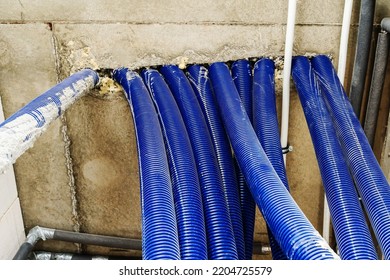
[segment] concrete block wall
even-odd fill
[[[171,0],[163,1],[151,0],[147,1],[125,0],[117,1],[95,0],[86,2],[50,0],[25,1],[3,0],[0,4],[0,92],[6,117],[71,73],[85,67],[96,69],[115,68],[121,66],[136,68],[169,63],[209,63],[215,61],[228,61],[242,58],[283,55],[287,15],[287,0],[243,1],[221,0],[187,1]],[[141,233],[137,158],[133,124],[127,102],[120,91],[96,90],[84,97],[68,110],[64,117],[55,121],[44,135],[14,165],[24,224],[26,232],[35,225],[93,233],[139,238]],[[310,137],[297,95],[293,92],[291,96],[290,129],[289,141],[295,150],[288,155],[287,168],[292,195],[314,226],[321,232],[322,222],[323,194],[320,177]],[[295,54],[327,53],[337,61],[344,2],[339,0],[314,1],[300,0],[298,4],[294,49]],[[130,252],[47,241],[37,245],[43,249],[58,251],[126,255]],[[354,2],[346,84],[348,89],[357,28],[359,1]],[[384,16],[390,16],[390,5],[387,0],[377,0],[376,23]],[[258,212],[255,241],[267,242],[265,226]]]

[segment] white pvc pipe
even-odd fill
[[[322,235],[323,237],[329,245],[330,237],[330,224],[331,220],[330,217],[330,213],[329,206],[325,195],[324,198],[324,206],[323,225],[323,233]]]
[[[289,117],[290,95],[290,86],[291,66],[293,49],[294,35],[296,12],[297,0],[289,0],[288,11],[287,24],[286,33],[285,50],[284,59],[283,82],[282,110],[281,123],[281,144],[282,148],[287,147],[288,143],[288,133]],[[284,161],[286,165],[286,154],[284,154]]]
[[[346,63],[347,59],[348,43],[351,17],[353,4],[353,0],[347,0],[345,1],[344,10],[342,28],[341,32],[340,43],[339,55],[338,64],[338,76],[340,80],[341,84],[344,84],[345,75]]]
[[[338,66],[338,76],[340,80],[341,84],[344,84],[345,76],[346,63],[347,59],[348,43],[351,17],[353,5],[353,0],[345,0],[342,27],[340,39],[340,44]],[[324,196],[324,205],[323,228],[323,237],[329,244],[330,234],[330,226],[331,220],[329,207],[327,201],[326,196]]]

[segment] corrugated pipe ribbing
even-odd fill
[[[60,116],[69,107],[77,100],[95,86],[99,82],[99,77],[95,71],[88,69],[84,69],[72,75],[39,96],[8,118],[4,122],[0,124],[0,173],[4,171],[7,166],[14,163],[18,157],[24,153],[47,128],[52,121]]]
[[[289,259],[340,259],[338,257],[314,228],[292,198],[273,168],[260,144],[241,102],[228,68],[225,63],[214,63],[209,67],[211,81],[221,112],[222,118],[239,165],[244,174],[246,180],[253,196],[258,206],[261,210],[268,225],[279,244]]]
[[[293,58],[292,74],[300,99],[313,142],[332,219],[335,235],[341,258],[347,260],[370,259],[377,259],[377,255],[353,181],[340,147],[332,121],[322,96],[321,97],[319,86],[308,58],[302,56]]]
[[[255,223],[256,205],[244,178],[243,174],[236,162],[236,168],[240,199],[241,208],[243,220],[243,225],[245,244],[245,253],[246,259],[252,259],[253,249],[253,244]],[[249,61],[245,59],[234,61],[231,68],[232,77],[238,92],[243,105],[251,121],[252,121],[252,69]]]
[[[129,102],[134,122],[137,142],[140,177],[141,205],[142,217],[142,231],[143,259],[149,260],[180,259],[180,250],[173,196],[167,156],[165,151],[164,142],[157,114],[152,101],[146,88],[138,74],[125,68],[114,70],[114,78],[124,89]]]
[[[275,88],[274,79],[275,66],[273,60],[264,58],[257,61],[254,67],[253,90],[253,126],[262,147],[269,160],[285,187],[289,189],[284,162],[280,138],[276,106]],[[273,259],[282,260],[287,258],[282,250],[275,240],[271,231],[268,232]]]
[[[242,260],[245,259],[245,253],[244,238],[242,218],[237,181],[236,179],[233,158],[229,142],[221,119],[219,113],[208,75],[208,71],[206,67],[198,65],[192,65],[187,70],[187,76],[197,97],[199,103],[206,120],[214,146],[217,158],[225,193],[234,233],[237,250],[238,258]]]
[[[200,186],[194,155],[186,128],[178,107],[169,89],[162,76],[155,70],[145,70],[142,74],[156,107],[159,117],[164,137],[172,181],[175,206],[177,220],[181,257],[184,260],[192,259],[207,260],[207,248],[205,222],[204,217]]]
[[[160,70],[168,84],[178,105],[189,135],[198,169],[199,178],[201,186],[206,225],[209,259],[238,259],[233,229],[230,217],[223,187],[222,180],[214,148],[203,113],[196,96],[190,84],[183,71],[176,66],[172,65],[162,66]]]
[[[361,197],[376,236],[385,258],[390,260],[390,187],[378,163],[356,115],[346,94],[338,78],[331,61],[327,56],[321,55],[312,58],[312,65],[317,76],[328,110],[330,113],[345,157]]]

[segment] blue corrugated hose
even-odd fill
[[[121,84],[124,89],[132,111],[136,134],[140,175],[141,204],[142,216],[142,233],[143,259],[149,260],[180,259],[180,252],[171,181],[169,173],[168,161],[166,155],[163,137],[155,108],[147,90],[138,74],[125,68],[121,68],[114,71],[114,79]]]
[[[253,125],[261,145],[272,165],[285,187],[289,189],[281,146],[278,122],[276,104],[274,77],[275,67],[274,63],[271,59],[263,58],[256,62],[254,67],[253,90]],[[269,238],[273,259],[278,260],[288,259],[285,254],[275,240],[271,232],[269,232]]]
[[[325,99],[326,105],[331,115],[344,155],[361,197],[377,239],[384,255],[385,259],[390,259],[390,187],[378,163],[361,126],[360,123],[353,110],[350,102],[338,78],[335,70],[330,60],[327,56],[321,55],[313,58],[312,63],[316,76],[318,80]]]
[[[310,131],[316,154],[329,207],[336,239],[341,258],[347,260],[370,259],[377,259],[377,255],[354,184],[341,150],[332,121],[322,96],[315,76],[308,57],[301,56],[293,58],[292,74],[301,102],[308,126]]]
[[[235,173],[235,169],[230,145],[221,119],[219,113],[208,75],[208,71],[206,67],[198,65],[192,65],[187,70],[187,75],[201,107],[207,123],[214,146],[222,178],[222,182],[224,187],[225,195],[232,223],[234,233],[238,256],[241,260],[245,259],[245,250],[242,217],[239,198],[238,187]]]
[[[338,257],[314,228],[296,204],[278,176],[268,159],[252,127],[249,119],[241,102],[228,68],[225,63],[214,63],[209,68],[212,85],[220,108],[223,121],[228,135],[239,164],[253,196],[267,223],[279,244],[289,259],[338,259]]]
[[[207,259],[207,248],[205,223],[203,209],[200,186],[193,152],[186,128],[178,107],[169,89],[162,76],[155,70],[145,70],[142,74],[157,109],[165,140],[166,148],[172,181],[175,206],[178,228],[181,256],[182,260],[203,260]]]
[[[225,196],[217,160],[213,145],[203,113],[190,84],[183,71],[176,66],[169,65],[163,66],[160,70],[167,82],[174,96],[183,117],[191,142],[197,164],[199,177],[201,185],[205,216],[208,246],[209,259],[238,259],[232,225]]]
[[[242,215],[243,219],[243,224],[245,244],[245,255],[246,259],[252,259],[253,249],[254,233],[255,223],[256,205],[240,169],[236,163],[237,179],[238,183]],[[243,59],[234,62],[231,67],[232,77],[242,102],[251,122],[252,120],[252,70],[249,60]]]

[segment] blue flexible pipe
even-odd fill
[[[145,83],[148,88],[156,107],[159,117],[165,141],[173,187],[173,191],[177,221],[180,246],[181,255],[181,259],[186,260],[203,260],[207,259],[207,244],[205,223],[201,193],[194,155],[186,128],[178,107],[168,87],[163,78],[157,70],[146,70],[142,72]]]
[[[254,69],[253,98],[253,121],[255,130],[262,146],[276,172],[279,176],[285,187],[289,190],[289,186],[285,167],[280,139],[280,135],[278,127],[278,123],[276,103],[275,87],[274,78],[275,66],[273,60],[264,58],[256,62]]]
[[[197,164],[202,193],[206,223],[206,227],[208,243],[208,249],[209,259],[237,259],[238,257],[232,225],[224,192],[221,175],[219,169],[217,159],[213,145],[203,113],[190,84],[183,71],[176,66],[170,65],[161,67],[161,71],[174,96],[184,120],[191,142]]]
[[[242,213],[245,244],[245,258],[248,260],[252,259],[253,251],[253,244],[255,224],[256,209],[256,205],[244,178],[243,174],[236,163],[237,178],[240,198],[241,209]],[[251,66],[248,60],[242,59],[234,62],[231,67],[232,77],[242,102],[251,122],[252,120],[252,71]]]
[[[347,260],[372,259],[377,259],[377,255],[363,211],[361,207],[357,192],[355,188],[354,183],[341,150],[331,118],[321,95],[315,75],[308,58],[302,56],[293,58],[292,74],[301,102],[306,119],[311,135],[316,154],[329,207],[336,239],[340,253],[341,258]]]
[[[129,102],[134,122],[137,142],[140,176],[141,203],[142,217],[142,245],[143,259],[150,260],[158,260],[169,259],[176,260],[180,259],[180,251],[174,204],[171,181],[169,171],[168,161],[166,155],[163,138],[157,114],[152,101],[146,88],[138,74],[125,68],[115,69],[113,74],[114,78],[124,89]]]
[[[211,82],[220,108],[223,121],[229,138],[241,169],[256,203],[261,210],[267,223],[278,243],[289,259],[338,259],[338,257],[314,228],[297,205],[276,173],[264,152],[242,104],[230,74],[229,68],[223,63],[219,62],[211,65],[209,69]]]
[[[274,76],[275,68],[274,62],[270,59],[263,58],[256,62],[254,67],[253,88],[253,126],[262,147],[272,165],[285,187],[289,189],[282,151],[277,114],[275,92]],[[273,259],[278,260],[283,260],[287,258],[285,254],[275,240],[271,232],[269,230],[269,238]]]
[[[251,122],[253,121],[253,113],[252,106],[253,102],[252,87],[253,78],[252,73],[252,68],[249,61],[246,59],[241,59],[232,63],[231,68],[231,74],[238,93],[241,99],[245,109]]]
[[[312,65],[320,85],[328,109],[330,113],[345,157],[361,197],[369,218],[377,239],[385,258],[390,260],[390,187],[378,163],[361,126],[357,118],[333,67],[332,63],[328,57],[320,54],[312,59]]]
[[[206,120],[214,146],[221,174],[222,182],[224,189],[233,228],[237,250],[238,257],[241,261],[245,259],[245,253],[244,236],[242,220],[242,216],[240,204],[238,188],[234,164],[230,144],[225,131],[212,90],[210,81],[208,75],[208,71],[206,67],[198,65],[194,65],[187,68],[187,76],[197,97],[199,103]]]

